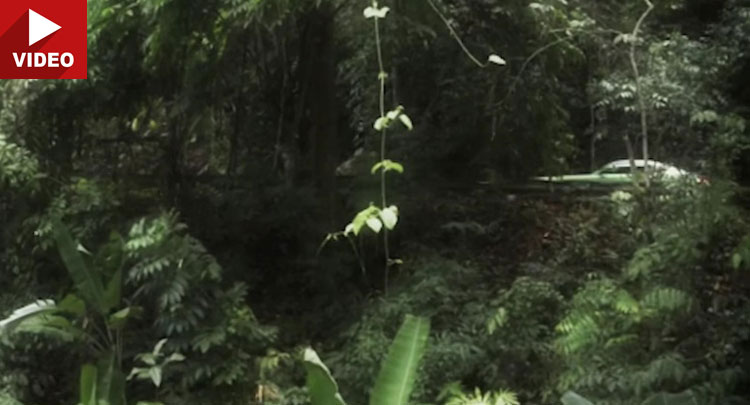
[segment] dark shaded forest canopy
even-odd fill
[[[251,404],[493,405],[546,404],[741,404],[750,402],[750,233],[747,208],[750,179],[750,3],[736,0],[88,0],[88,80],[5,80],[0,83],[0,348],[0,405]],[[547,184],[559,175],[591,172],[614,160],[629,160],[617,184]],[[639,158],[671,164],[680,176],[669,181],[636,169]]]

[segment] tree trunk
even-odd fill
[[[307,147],[304,151],[312,170],[310,177],[319,194],[319,203],[328,208],[327,218],[332,221],[335,213],[335,171],[337,158],[338,116],[336,93],[336,74],[334,40],[334,23],[335,11],[330,4],[324,2],[317,8],[310,10],[305,20],[305,41],[302,57],[305,63],[302,80],[306,90],[304,94],[303,116],[305,124],[301,126],[301,136],[305,138],[303,145]]]

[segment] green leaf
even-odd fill
[[[496,311],[494,315],[488,320],[487,324],[487,328],[488,334],[492,335],[498,328],[502,328],[507,324],[508,320],[508,311],[503,307],[499,307]]]
[[[100,359],[97,365],[97,399],[100,404],[103,400],[106,405],[126,405],[125,394],[125,378],[117,363],[116,358],[114,353],[110,353]]]
[[[136,360],[138,360],[150,366],[152,366],[156,365],[156,357],[157,356],[152,353],[141,353],[136,356]]]
[[[368,227],[376,233],[379,233],[382,228],[383,225],[380,219],[373,217],[369,217],[366,222]]]
[[[18,332],[22,332],[46,335],[63,341],[70,342],[77,339],[83,339],[87,336],[84,331],[74,326],[67,318],[53,314],[44,314],[37,317],[32,317],[27,319],[16,327]]]
[[[488,62],[503,66],[506,65],[506,61],[498,55],[494,54],[491,54],[488,58]]]
[[[365,18],[369,19],[372,18],[385,18],[390,9],[387,7],[377,8],[370,6],[365,9],[363,13]]]
[[[5,333],[9,333],[23,322],[27,320],[43,314],[49,313],[57,310],[54,300],[40,300],[38,301],[15,310],[10,316],[0,321],[0,334]]]
[[[162,371],[161,367],[157,366],[156,366],[149,368],[149,376],[156,387],[159,387],[161,383],[162,379]]]
[[[690,125],[697,123],[701,124],[706,123],[711,123],[716,122],[719,118],[718,114],[712,110],[706,110],[704,111],[700,111],[693,114],[690,119]]]
[[[561,400],[564,405],[595,405],[590,401],[574,392],[568,391],[562,396]]]
[[[615,309],[620,312],[626,314],[634,314],[639,312],[640,308],[637,301],[625,290],[621,290],[616,294],[615,305]]]
[[[116,307],[120,304],[121,298],[122,278],[122,269],[118,269],[110,280],[107,284],[104,294],[104,306],[103,310],[105,313]]]
[[[68,294],[58,305],[59,310],[62,312],[69,313],[75,315],[79,317],[84,315],[85,311],[85,303],[78,297],[73,294]]]
[[[165,360],[164,364],[166,364],[172,362],[179,362],[183,361],[187,358],[186,357],[180,353],[173,353]]]
[[[89,256],[92,256],[93,254],[81,244],[79,242],[76,248],[77,251],[85,254]]]
[[[380,218],[383,224],[388,230],[393,230],[398,221],[398,208],[395,206],[391,206],[380,211]]]
[[[131,315],[131,308],[127,307],[123,309],[116,312],[109,317],[108,322],[108,327],[115,329],[119,329],[123,327],[127,320]]]
[[[370,405],[406,405],[414,385],[417,369],[425,348],[429,331],[429,319],[407,315],[392,344],[378,376],[370,400]]]
[[[387,172],[392,170],[399,173],[403,173],[404,169],[400,163],[394,162],[388,159],[379,162],[374,165],[371,170],[371,173],[374,174],[379,170],[383,170]]]
[[[356,236],[367,223],[369,219],[378,214],[379,208],[371,205],[371,206],[359,212],[352,221],[345,229],[344,234],[348,236],[351,232]]]
[[[379,117],[375,122],[373,126],[376,131],[382,131],[382,130],[387,128],[388,127],[390,122],[387,117]]]
[[[68,230],[65,226],[58,218],[52,219],[52,232],[62,259],[80,295],[83,299],[91,304],[92,309],[102,314],[106,314],[104,294],[103,294],[104,288],[101,281],[97,275],[89,269],[80,253],[77,249],[77,245],[74,241]]]
[[[159,355],[163,347],[166,343],[168,339],[164,338],[164,339],[159,340],[154,347],[152,354],[155,356]]]
[[[81,405],[97,405],[97,368],[90,364],[86,364],[81,368],[80,380],[79,397]]]
[[[128,381],[136,377],[140,379],[144,378],[143,376],[147,375],[148,371],[148,368],[137,367],[133,367],[135,368],[132,368],[130,373],[127,377]]]
[[[655,288],[644,297],[641,302],[643,306],[649,309],[653,314],[658,315],[670,311],[684,311],[688,309],[692,303],[692,300],[688,294],[683,291],[674,288],[662,287]]]
[[[409,131],[413,130],[413,124],[411,120],[408,115],[402,113],[399,115],[399,119],[402,123]]]
[[[310,348],[306,348],[304,354],[304,363],[307,373],[307,387],[309,392],[312,405],[346,405],[338,390],[338,386],[327,367],[320,359],[315,351]]]

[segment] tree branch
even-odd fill
[[[426,0],[427,2],[440,18],[446,26],[460,47],[470,60],[474,63],[481,68],[486,68],[489,64],[489,62],[483,63],[478,60],[471,52],[466,46],[450,23],[437,7],[432,0]]]

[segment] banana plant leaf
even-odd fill
[[[53,300],[41,300],[17,309],[8,317],[0,321],[0,334],[5,333],[10,333],[23,322],[34,317],[56,311],[57,307]]]
[[[304,363],[307,373],[307,385],[312,405],[346,405],[338,390],[338,386],[327,367],[320,359],[316,352],[310,348],[306,348],[304,355]]]
[[[430,326],[429,319],[407,315],[392,344],[378,376],[370,400],[370,405],[407,405],[415,381],[418,367],[426,346]]]
[[[52,229],[52,233],[58,247],[59,252],[66,268],[74,282],[76,288],[81,298],[89,304],[92,310],[96,311],[102,314],[106,314],[108,310],[106,301],[104,297],[104,287],[101,278],[93,271],[87,265],[77,247],[67,227],[58,219],[53,219]]]

